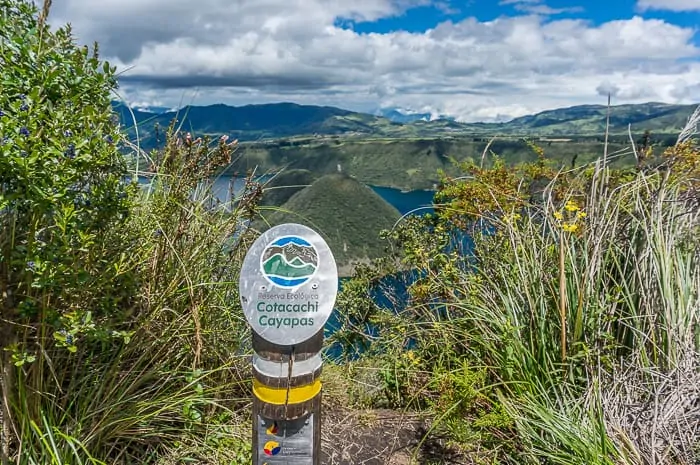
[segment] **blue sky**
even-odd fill
[[[50,20],[55,26],[70,21],[81,43],[100,42],[101,55],[122,70],[120,98],[137,107],[175,107],[185,103],[200,104],[225,103],[233,105],[287,101],[307,104],[328,105],[372,113],[384,107],[454,117],[462,121],[499,121],[552,108],[605,102],[608,92],[616,103],[666,102],[680,104],[700,103],[700,0],[479,0],[236,0],[198,0],[198,8],[193,12],[191,0],[65,0],[54,4]]]
[[[357,32],[369,32],[384,33],[403,30],[414,32],[421,32],[433,28],[443,21],[458,22],[468,17],[475,17],[481,21],[491,21],[502,16],[511,16],[527,14],[527,6],[544,5],[554,10],[562,10],[556,14],[549,16],[547,20],[570,19],[583,19],[597,25],[610,21],[628,19],[636,14],[646,19],[659,19],[685,27],[700,27],[700,11],[639,10],[636,0],[590,0],[582,1],[560,0],[550,0],[546,2],[513,2],[509,4],[503,4],[497,0],[451,0],[409,10],[401,15],[372,22],[362,22],[351,27]],[[342,20],[337,24],[347,26]],[[695,39],[700,44],[700,36]]]

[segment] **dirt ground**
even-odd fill
[[[470,462],[456,452],[445,448],[438,437],[423,441],[427,425],[425,421],[414,415],[388,410],[352,411],[338,407],[324,409],[322,440],[322,465],[412,465],[445,464],[469,464]]]

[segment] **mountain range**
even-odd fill
[[[379,115],[355,112],[334,107],[278,103],[241,106],[237,107],[221,104],[202,106],[187,106],[178,111],[147,111],[129,108],[120,102],[113,102],[113,106],[129,135],[135,138],[134,120],[137,124],[141,146],[147,148],[155,147],[170,123],[176,118],[184,129],[199,135],[228,135],[241,141],[255,141],[290,138],[298,136],[315,136],[395,138],[417,138],[452,136],[598,136],[604,133],[607,109],[605,105],[584,105],[550,110],[498,123],[462,123],[444,118],[431,120],[427,114],[407,114],[394,109],[384,111]],[[616,105],[610,107],[610,133],[615,134],[627,134],[629,124],[635,134],[648,130],[656,134],[674,134],[681,129],[696,106],[652,102],[643,104]]]

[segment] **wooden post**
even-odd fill
[[[338,286],[337,269],[334,259],[325,241],[314,231],[302,225],[286,224],[271,228],[255,241],[245,258],[241,273],[240,286],[241,302],[248,322],[253,330],[253,392],[252,465],[320,465],[321,437],[322,362],[321,353],[324,337],[323,328],[333,309]]]

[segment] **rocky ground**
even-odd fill
[[[426,421],[415,415],[389,410],[368,410],[364,411],[350,410],[341,407],[331,408],[326,407],[323,418],[322,445],[322,464],[327,465],[417,465],[440,464],[467,464],[472,463],[456,451],[446,448],[438,438],[423,439],[429,426]]]

